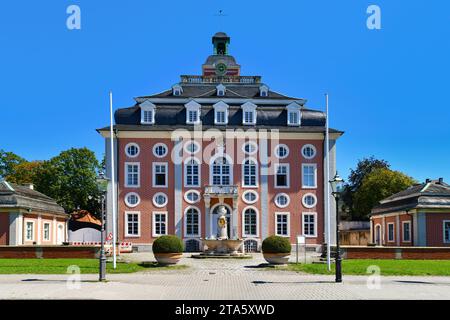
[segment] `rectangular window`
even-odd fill
[[[199,186],[199,164],[194,160],[188,162],[185,166],[185,175],[186,173],[185,180],[185,186],[187,187],[194,186]]]
[[[125,172],[126,176],[125,181],[125,186],[128,187],[139,187],[140,185],[140,177],[139,179],[140,171],[140,167],[139,163],[125,163]]]
[[[156,237],[164,235],[167,235],[167,213],[154,213],[153,216],[153,236]]]
[[[142,118],[142,122],[145,123],[153,123],[153,111],[151,110],[143,110]]]
[[[30,221],[27,221],[26,224],[26,240],[29,241],[33,241],[34,239],[34,222]]]
[[[225,111],[216,111],[216,123],[219,124],[225,124],[226,122],[226,115]]]
[[[289,214],[287,213],[276,213],[276,235],[283,236],[289,236]]]
[[[43,226],[43,239],[46,241],[50,241],[50,223],[44,223]]]
[[[388,241],[390,242],[394,242],[395,238],[394,240],[394,223],[389,223],[387,224],[388,228]]]
[[[303,232],[304,236],[309,237],[316,237],[317,235],[316,228],[317,224],[316,219],[316,213],[304,213],[303,216]]]
[[[188,113],[188,122],[190,123],[194,123],[198,122],[198,112],[195,110],[189,110]]]
[[[317,165],[315,164],[303,164],[302,167],[302,187],[305,188],[317,188]]]
[[[289,165],[287,164],[279,164],[277,165],[276,166],[275,187],[280,188],[288,188],[289,186]]]
[[[154,163],[153,166],[153,186],[156,187],[167,187],[167,180],[168,182],[167,175],[167,171],[168,167],[167,163]]]
[[[244,111],[244,124],[254,124],[254,112],[252,111]]]
[[[445,220],[444,222],[443,220],[443,230],[444,236],[443,234],[444,242],[445,243],[450,243],[450,222],[449,220]]]
[[[408,222],[403,222],[403,242],[410,242],[411,240],[411,224],[408,220]]]
[[[290,111],[288,115],[288,124],[291,125],[298,125],[299,123],[299,119],[298,112],[296,111]]]
[[[139,213],[126,213],[126,236],[138,236],[140,235],[139,226]]]

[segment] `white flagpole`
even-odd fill
[[[325,193],[327,198],[326,203],[326,209],[327,215],[326,213],[327,223],[327,267],[328,271],[331,271],[331,225],[330,199],[330,192],[329,188],[330,172],[329,148],[329,113],[328,94],[325,94],[326,100],[326,135],[325,139],[326,139],[325,145],[326,151],[325,149],[326,159],[326,177],[325,182],[326,180]]]
[[[110,100],[110,132],[111,154],[111,171],[112,193],[112,216],[113,250],[113,268],[116,269],[116,244],[117,240],[116,233],[116,207],[115,184],[115,171],[114,150],[114,146],[113,123],[113,109],[112,90],[109,94]]]

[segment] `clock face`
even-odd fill
[[[221,75],[221,76],[226,74],[227,68],[227,67],[224,63],[220,63],[216,65],[216,73],[217,75]]]

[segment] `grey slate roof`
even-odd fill
[[[15,208],[30,209],[63,216],[68,216],[62,207],[57,204],[55,200],[41,193],[26,186],[18,185],[13,183],[9,183],[5,181],[0,181],[0,208]]]
[[[372,215],[392,213],[398,211],[403,211],[415,209],[450,209],[450,186],[442,181],[435,180],[432,181],[414,185],[381,201],[379,205],[373,208]]]

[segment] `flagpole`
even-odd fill
[[[330,192],[329,188],[330,172],[329,147],[329,111],[328,94],[325,94],[326,102],[326,135],[325,139],[326,139],[325,145],[326,163],[326,180],[325,178],[326,184],[325,188],[326,200],[326,209],[327,215],[326,213],[327,223],[327,267],[328,271],[331,271],[331,223],[330,200]]]
[[[112,90],[109,94],[110,102],[110,129],[111,163],[111,171],[112,193],[112,218],[113,248],[113,268],[116,269],[116,245],[117,241],[116,234],[116,212],[115,179],[115,171],[114,150],[114,146],[113,123],[113,109]]]

